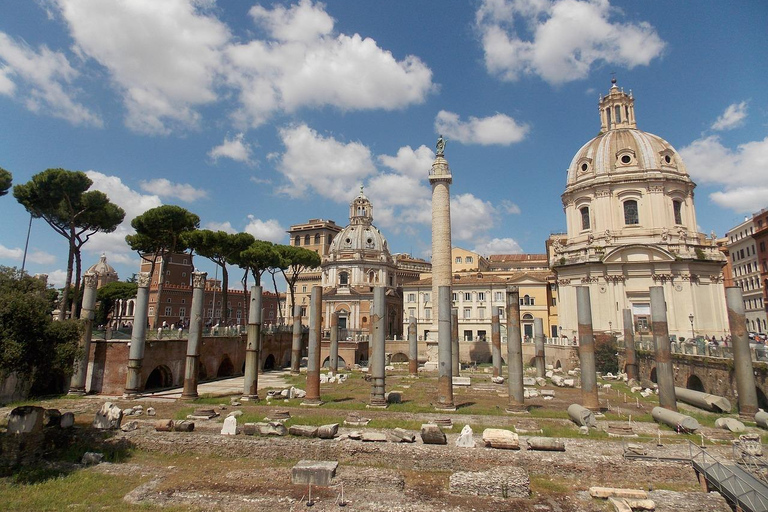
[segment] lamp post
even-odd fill
[[[691,312],[688,317],[689,320],[691,325],[692,336],[692,340],[696,339],[695,338],[694,327],[694,316]]]

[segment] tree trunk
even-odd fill
[[[70,240],[66,277],[62,296],[59,308],[58,320],[62,321],[66,319],[66,313],[68,308],[69,286],[72,279],[73,259],[74,258],[72,245]]]
[[[225,264],[221,265],[222,269],[222,292],[223,314],[223,325],[228,326],[229,317],[228,296],[228,272]]]
[[[81,288],[81,282],[82,266],[80,248],[75,248],[74,252],[75,274],[73,294],[73,301],[71,309],[71,318],[75,319],[79,318],[79,314],[81,307],[81,298],[79,292]]]
[[[248,304],[249,304],[247,292],[247,283],[248,269],[246,266],[243,277],[241,280],[243,287],[243,293],[244,291],[243,300],[243,308],[242,306],[243,314],[242,314],[244,325],[248,325],[248,317],[249,309]]]
[[[284,325],[283,311],[279,297],[278,289],[276,284],[275,273],[270,271],[276,296],[278,311],[280,325]]]

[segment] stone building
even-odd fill
[[[97,276],[97,289],[98,289],[109,283],[118,281],[119,279],[117,272],[112,266],[107,263],[106,254],[103,252],[98,262],[90,267],[85,273],[95,273]]]
[[[768,251],[766,251],[766,240],[768,233],[768,212],[764,211],[746,218],[743,222],[726,232],[727,248],[730,259],[729,265],[731,269],[733,284],[742,288],[747,330],[751,332],[763,333],[768,332],[768,320],[766,316],[765,285],[766,262]]]
[[[649,286],[664,287],[670,335],[689,338],[693,330],[696,335],[725,335],[728,330],[721,268],[726,263],[713,238],[698,232],[693,194],[695,187],[678,152],[661,137],[637,129],[633,96],[620,89],[614,81],[609,93],[599,101],[601,132],[577,151],[567,170],[567,182],[562,198],[567,227],[567,233],[552,236],[548,244],[550,264],[557,277],[560,322],[569,337],[577,332],[576,286],[588,286],[590,290],[594,330],[604,332],[622,329],[622,309],[631,309],[637,332],[648,332],[650,324]]]

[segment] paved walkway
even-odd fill
[[[198,394],[201,396],[222,396],[242,394],[244,386],[244,376],[235,377],[202,383],[198,385]],[[284,377],[289,376],[290,370],[277,370],[260,373],[258,379],[258,389],[261,390],[267,388],[282,388],[287,386]],[[184,388],[175,388],[160,391],[153,393],[143,393],[141,399],[153,400],[160,399],[179,399]]]

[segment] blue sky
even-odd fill
[[[275,2],[216,2],[212,0],[41,0],[0,3],[0,166],[12,172],[17,184],[52,166],[88,172],[95,185],[128,212],[125,224],[112,234],[96,236],[84,246],[84,264],[94,263],[103,250],[123,278],[138,270],[138,257],[124,245],[131,218],[159,204],[178,204],[200,215],[202,227],[250,232],[258,238],[286,244],[288,226],[318,217],[347,224],[348,205],[362,186],[374,205],[374,222],[388,238],[391,250],[428,258],[430,249],[428,173],[438,133],[447,139],[446,155],[453,173],[452,208],[453,244],[483,253],[542,252],[549,232],[564,230],[565,220],[560,199],[571,158],[600,128],[596,101],[608,91],[614,71],[620,87],[633,90],[638,127],[667,139],[682,155],[694,182],[700,231],[722,235],[748,214],[768,206],[768,2],[685,2],[494,0],[462,2],[386,2],[362,0]],[[40,219],[32,227],[27,270],[49,274],[54,285],[63,282],[67,244]],[[0,199],[0,265],[20,266],[29,216],[10,194]],[[199,268],[213,273],[213,265],[198,259]]]

